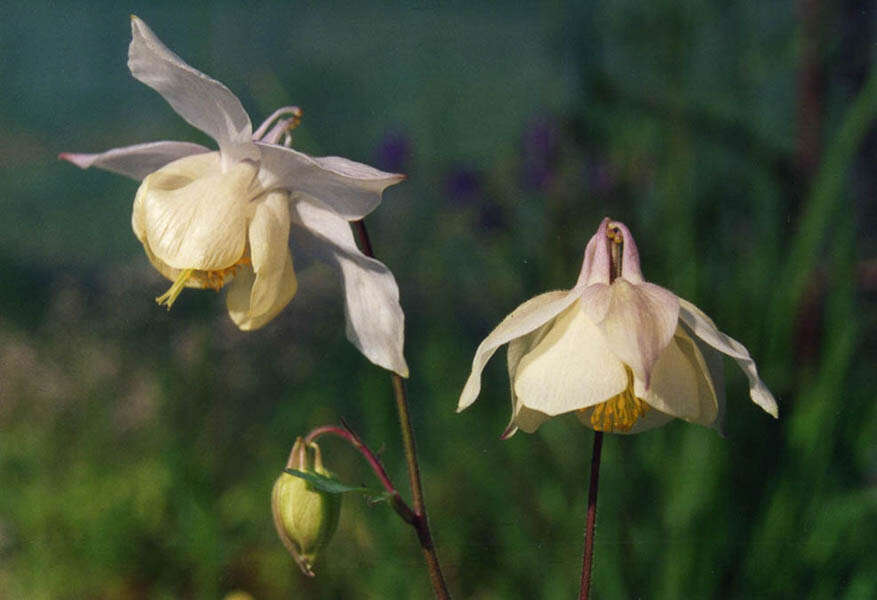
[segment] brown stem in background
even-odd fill
[[[438,600],[449,600],[450,596],[446,586],[430,530],[423,493],[419,466],[417,458],[413,430],[411,424],[406,391],[402,377],[395,373],[391,373],[392,384],[398,412],[414,508],[414,518],[410,523],[415,529],[428,567],[431,584]],[[374,252],[363,220],[357,220],[352,223],[362,250],[365,255],[374,258]]]
[[[588,500],[584,553],[579,598],[581,600],[588,600],[589,596],[593,558],[593,549],[596,515],[596,507],[599,479],[599,471],[602,447],[603,432],[595,431],[592,456]]]

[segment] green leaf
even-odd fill
[[[389,493],[382,491],[360,486],[351,486],[343,483],[334,478],[312,472],[303,472],[295,469],[285,468],[284,472],[293,476],[301,478],[307,481],[314,487],[321,491],[333,494],[339,494],[353,492],[361,493],[381,499],[377,501],[383,500],[382,496],[387,495],[389,498]]]

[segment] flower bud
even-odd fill
[[[284,472],[277,478],[272,491],[272,510],[275,524],[279,537],[305,575],[314,577],[312,567],[322,549],[328,544],[337,527],[340,515],[341,495],[329,493],[318,489],[305,479]],[[308,446],[300,436],[296,441],[291,452],[287,468],[328,477],[333,477],[323,466],[319,447],[314,443],[310,444],[313,454],[313,461],[309,457]]]

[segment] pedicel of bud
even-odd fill
[[[305,479],[285,472],[277,478],[272,491],[272,512],[278,535],[304,574],[310,577],[314,576],[313,566],[319,555],[329,542],[338,525],[341,506],[341,495],[319,490]],[[286,468],[323,477],[334,477],[323,466],[319,448],[315,442],[308,444],[299,436],[293,446]],[[310,448],[313,452],[313,461],[308,453]]]

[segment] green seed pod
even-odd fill
[[[330,540],[338,525],[341,506],[341,495],[328,493],[317,489],[304,479],[283,472],[277,479],[272,490],[272,510],[275,524],[279,537],[305,575],[314,577],[313,564]],[[313,454],[313,462],[309,460],[308,448],[301,437],[296,440],[286,467],[307,473],[314,473],[329,477],[333,476],[323,467],[319,447],[314,443],[310,444]]]

